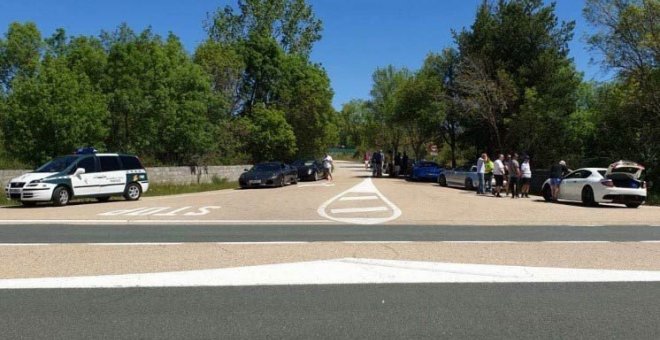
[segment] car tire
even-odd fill
[[[70,191],[65,187],[61,186],[55,189],[52,196],[52,201],[54,206],[64,206],[68,204],[70,200],[71,196],[71,195]]]
[[[29,201],[21,201],[21,204],[26,207],[33,207],[37,205],[37,202]]]
[[[543,186],[542,195],[545,201],[548,201],[546,202],[552,201],[552,190],[550,186],[548,185]]]
[[[318,181],[320,179],[319,176],[318,171],[315,171],[314,174],[314,181]]]
[[[284,187],[286,184],[285,177],[283,174],[281,177],[280,175],[279,181],[279,185],[280,187]]]
[[[444,175],[440,175],[442,176],[439,176],[438,180],[438,184],[443,187],[447,187],[447,181],[445,176]]]
[[[138,200],[141,196],[142,192],[141,186],[139,184],[135,183],[131,183],[127,185],[127,186],[124,193],[124,198],[129,201],[134,201]]]
[[[466,178],[465,183],[465,188],[469,190],[474,190],[474,188],[472,180],[470,178]]]
[[[583,188],[581,198],[582,196],[582,201],[584,205],[589,206],[597,206],[598,204],[595,200],[593,190],[590,186],[587,186]]]
[[[294,176],[292,182],[292,184],[298,184],[299,180],[297,176]]]
[[[640,203],[625,203],[626,207],[631,208],[637,208],[642,204]]]
[[[111,197],[109,196],[105,196],[101,197],[97,197],[96,200],[99,202],[107,202],[109,201]]]

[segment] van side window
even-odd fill
[[[137,157],[133,156],[119,156],[124,170],[136,170],[143,169],[143,167],[141,163]]]
[[[96,172],[96,166],[95,157],[87,157],[82,159],[76,164],[78,165],[74,168],[74,172],[76,168],[83,168],[85,169],[85,173],[92,173]]]
[[[121,170],[121,167],[119,161],[119,157],[115,156],[99,156],[100,165],[101,167],[101,171],[105,172],[110,171],[116,171]]]

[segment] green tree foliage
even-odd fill
[[[32,76],[35,72],[38,66],[43,43],[41,37],[41,35],[35,24],[30,22],[23,24],[14,22],[10,24],[4,39],[0,39],[0,92],[6,95],[9,91],[11,87],[11,82],[15,76]]]
[[[337,122],[339,133],[339,140],[338,144],[351,147],[355,147],[366,150],[366,148],[371,147],[370,142],[365,135],[367,123],[371,115],[368,101],[355,99],[350,101],[342,106],[342,110],[338,114],[338,118]]]
[[[373,81],[371,92],[371,111],[374,117],[370,121],[372,124],[368,128],[368,134],[375,143],[376,146],[385,147],[394,151],[398,150],[401,145],[404,134],[404,130],[396,116],[397,102],[397,92],[413,74],[407,69],[398,69],[391,65],[384,68],[379,68],[374,72],[372,77]]]
[[[297,150],[296,143],[296,139],[293,130],[286,120],[283,112],[275,109],[268,109],[264,104],[260,104],[254,107],[253,115],[249,120],[244,118],[249,129],[248,144],[248,149],[254,162],[277,160],[290,160],[295,154]]]
[[[206,30],[213,41],[230,44],[251,39],[256,36],[271,38],[279,44],[286,53],[308,56],[312,49],[314,43],[321,39],[322,24],[320,20],[316,18],[310,5],[304,0],[238,0],[238,14],[231,5],[218,10],[211,15],[206,25]]]
[[[101,83],[104,91],[108,97],[108,106],[110,113],[110,125],[113,132],[108,142],[108,148],[153,156],[154,158],[167,163],[183,163],[190,162],[191,158],[212,148],[211,141],[212,129],[207,116],[208,112],[207,107],[210,91],[210,84],[207,76],[199,66],[193,63],[191,58],[186,54],[178,38],[171,34],[165,41],[159,36],[153,34],[149,28],[138,35],[123,25],[113,34],[107,34],[104,42],[108,51],[107,63],[104,77]]]
[[[555,4],[545,5],[542,0],[500,0],[495,3],[485,2],[479,7],[473,28],[455,34],[461,57],[457,80],[466,111],[484,125],[474,134],[476,147],[492,150],[502,150],[506,148],[519,148],[535,156],[538,161],[551,161],[566,151],[564,139],[558,138],[567,127],[563,123],[575,108],[576,92],[581,79],[568,55],[568,43],[573,37],[574,22],[559,22],[555,14]]]
[[[95,145],[101,147],[110,130],[104,124],[108,114],[104,96],[92,84],[86,75],[71,70],[63,59],[46,58],[33,76],[18,75],[12,82],[12,89],[7,102],[7,111],[2,123],[5,136],[5,146],[11,155],[28,164],[36,164],[56,155],[67,154],[81,145]]]
[[[604,56],[604,65],[617,72],[617,77],[613,83],[605,86],[599,91],[596,109],[599,115],[598,133],[608,137],[598,139],[595,150],[602,155],[618,158],[632,158],[647,164],[649,177],[656,182],[660,179],[660,98],[660,66],[660,2],[652,0],[588,0],[584,11],[586,18],[596,27],[597,32],[588,39],[592,47]]]

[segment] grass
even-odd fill
[[[234,189],[239,187],[238,182],[229,182],[223,179],[216,179],[214,178],[212,183],[174,184],[170,184],[152,183],[149,188],[149,189],[144,195],[144,197],[162,196],[193,193],[229,189]],[[8,200],[3,191],[0,200],[0,206],[13,206],[20,205],[20,203],[16,201]],[[95,201],[94,199],[86,199],[84,200]],[[112,198],[115,199],[122,199],[120,198]],[[76,200],[77,202],[82,200]]]
[[[178,184],[164,184],[156,183],[150,184],[149,190],[144,195],[145,197],[174,195],[181,194],[201,192],[228,189],[234,189],[239,187],[238,182],[230,182],[222,180],[223,181],[213,181],[212,183],[188,184],[184,185]]]

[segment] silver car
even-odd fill
[[[478,184],[477,168],[475,164],[471,166],[466,166],[458,167],[454,169],[448,169],[441,173],[438,179],[439,185],[444,186],[450,186],[461,187],[465,188],[469,190],[474,190],[476,184]]]

